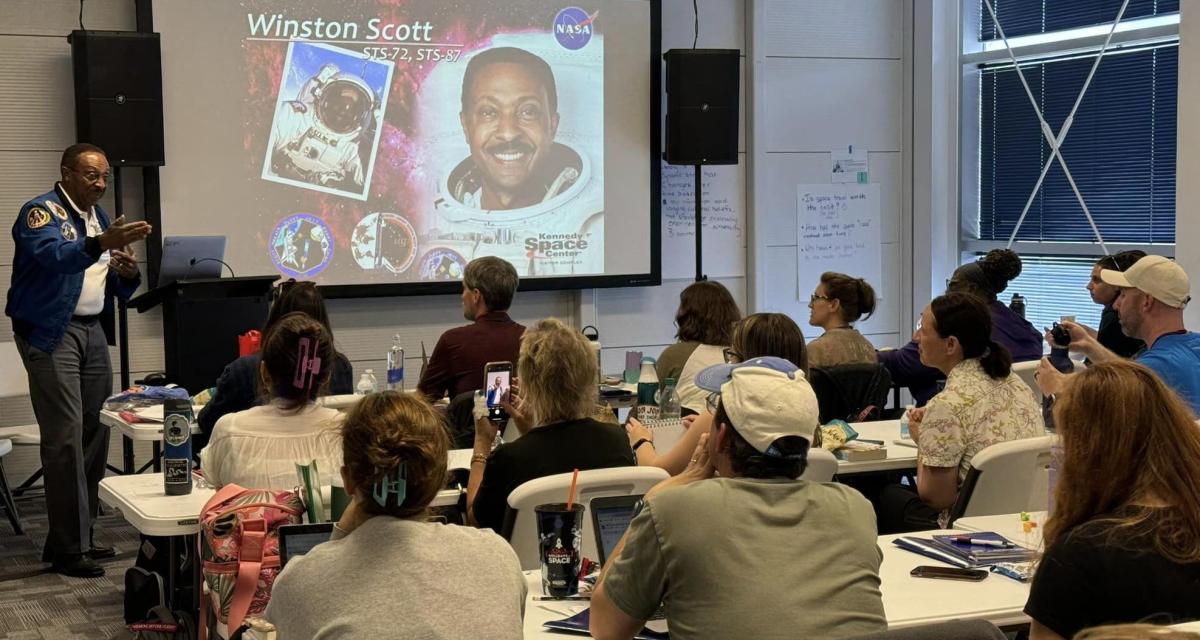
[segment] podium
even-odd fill
[[[159,305],[163,306],[163,334],[167,381],[180,385],[193,395],[213,385],[226,365],[238,357],[238,336],[252,329],[261,329],[267,317],[272,286],[278,275],[232,278],[198,279],[172,281],[130,300],[129,304],[142,313]]]

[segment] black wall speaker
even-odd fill
[[[114,166],[160,166],[164,164],[161,59],[159,33],[113,31],[77,31],[70,34],[74,77],[77,140],[94,144],[105,150],[109,163]]]
[[[738,164],[740,85],[740,51],[717,49],[673,49],[664,54],[666,65],[667,106],[665,159],[670,164],[687,165]]]

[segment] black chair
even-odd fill
[[[469,391],[458,394],[451,399],[446,411],[446,418],[452,449],[469,449],[473,447],[475,429],[473,416],[474,398],[474,391]]]
[[[877,363],[842,365],[825,368],[814,368],[810,370],[809,380],[818,400],[821,425],[838,418],[852,423],[883,419],[891,385],[891,377],[886,367]]]

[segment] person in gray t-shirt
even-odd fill
[[[481,621],[486,621],[487,638],[522,639],[522,622],[527,588],[515,553],[504,540],[491,531],[425,522],[426,509],[443,485],[446,474],[448,439],[440,416],[421,395],[388,391],[364,397],[348,414],[343,424],[343,482],[352,502],[336,525],[332,539],[291,560],[277,578],[265,616],[285,639],[382,638],[452,639],[479,636]]]
[[[872,505],[854,489],[831,483],[814,483],[800,479],[817,422],[817,400],[802,371],[781,358],[757,358],[741,364],[716,365],[699,373],[696,385],[720,395],[711,430],[701,440],[686,471],[653,487],[606,566],[591,600],[590,630],[595,639],[632,638],[662,603],[672,639],[850,637],[886,630],[878,573],[881,560]]]

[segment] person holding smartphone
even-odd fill
[[[469,522],[499,531],[503,523],[509,493],[523,483],[537,478],[572,471],[635,465],[635,461],[624,431],[617,425],[602,423],[592,418],[596,403],[597,361],[588,340],[577,330],[555,318],[540,321],[528,329],[522,338],[517,365],[520,392],[515,401],[502,400],[500,405],[524,434],[519,439],[493,448],[497,432],[503,425],[503,419],[493,414],[477,418],[467,497]],[[491,378],[494,389],[496,373]]]

